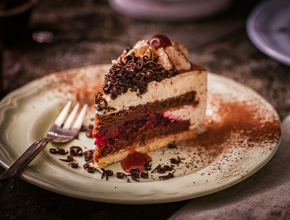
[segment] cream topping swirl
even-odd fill
[[[154,48],[149,45],[147,40],[142,40],[137,42],[129,52],[125,53],[122,54],[121,57],[127,57],[125,56],[134,54],[134,56],[138,57],[142,57],[146,55],[150,58],[156,56],[158,57],[157,63],[162,64],[165,69],[168,70],[177,69],[178,71],[185,70],[190,70],[191,66],[189,59],[189,53],[185,47],[181,44],[176,42],[171,42],[172,46],[168,46],[165,48],[161,47],[157,49]],[[113,64],[119,61],[113,60],[112,62]]]

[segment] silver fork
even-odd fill
[[[58,116],[53,125],[48,132],[47,137],[39,140],[34,143],[21,155],[19,159],[15,161],[13,165],[6,170],[0,177],[0,180],[8,180],[12,178],[18,174],[38,155],[46,146],[50,141],[61,143],[67,142],[73,139],[78,133],[82,125],[86,112],[87,108],[87,104],[84,105],[75,122],[71,129],[70,128],[73,121],[77,113],[79,106],[78,102],[76,105],[63,126],[62,125],[67,115],[71,105],[71,100],[66,105],[62,111]]]

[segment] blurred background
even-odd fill
[[[282,64],[266,56],[253,46],[247,35],[245,26],[247,18],[254,7],[262,1],[256,0],[178,0],[139,1],[127,0],[87,0],[83,1],[65,0],[0,0],[0,33],[2,40],[3,57],[2,62],[2,90],[1,97],[32,80],[54,72],[91,65],[110,63],[112,59],[116,59],[126,46],[133,46],[139,39],[146,39],[157,33],[165,34],[173,41],[180,42],[188,48],[192,62],[205,67],[211,72],[224,75],[234,79],[255,89],[275,106],[283,117],[290,111],[290,96],[287,90],[285,82],[289,82],[289,67]]]
[[[264,1],[256,0],[111,0],[84,0],[80,1],[72,0],[0,0],[0,100],[7,94],[33,80],[58,71],[100,64],[107,64],[118,57],[126,47],[134,45],[137,40],[146,39],[158,33],[167,35],[172,41],[180,42],[188,48],[192,62],[206,68],[210,72],[226,76],[250,87],[259,93],[275,107],[281,119],[285,118],[290,112],[290,67],[271,58],[256,48],[249,38],[246,29],[247,18],[253,9]],[[0,183],[0,216],[5,214],[6,219],[44,219],[137,219],[165,219],[169,217],[189,201],[183,201],[174,203],[137,206],[130,206],[90,202],[71,198],[50,192],[17,178],[8,183]],[[289,24],[280,31],[290,38]],[[0,167],[0,173],[4,172],[4,168]]]

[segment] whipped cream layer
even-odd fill
[[[140,96],[137,96],[137,92],[133,92],[129,91],[119,96],[115,100],[111,99],[109,95],[103,95],[103,98],[107,101],[108,107],[113,107],[117,110],[111,111],[106,114],[111,114],[119,111],[125,109],[125,110],[132,106],[143,105],[149,102],[160,101],[168,99],[168,98],[177,97],[191,91],[195,91],[197,92],[196,96],[200,103],[199,105],[205,105],[207,90],[207,70],[192,70],[179,74],[174,77],[169,78],[165,79],[160,82],[153,81],[148,84],[147,91],[146,93]],[[103,114],[102,111],[96,111],[97,114]]]
[[[191,130],[203,125],[204,120],[205,116],[206,104],[206,93],[200,95],[200,102],[197,106],[191,105],[184,105],[183,107],[176,109],[172,109],[163,113],[164,117],[174,120],[182,121],[189,120],[190,124],[189,130],[190,129]]]

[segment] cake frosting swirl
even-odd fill
[[[178,71],[185,70],[189,70],[191,67],[189,59],[189,53],[187,49],[181,44],[176,42],[172,42],[167,38],[168,41],[170,41],[170,45],[155,46],[160,44],[154,42],[159,41],[160,35],[155,35],[148,40],[143,40],[139,41],[134,45],[132,49],[128,51],[124,51],[118,60],[113,60],[111,63],[116,64],[120,62],[120,59],[124,59],[127,55],[133,55],[137,57],[141,57],[146,56],[150,59],[157,56],[158,58],[157,63],[162,65],[166,70],[172,70],[176,69]]]

